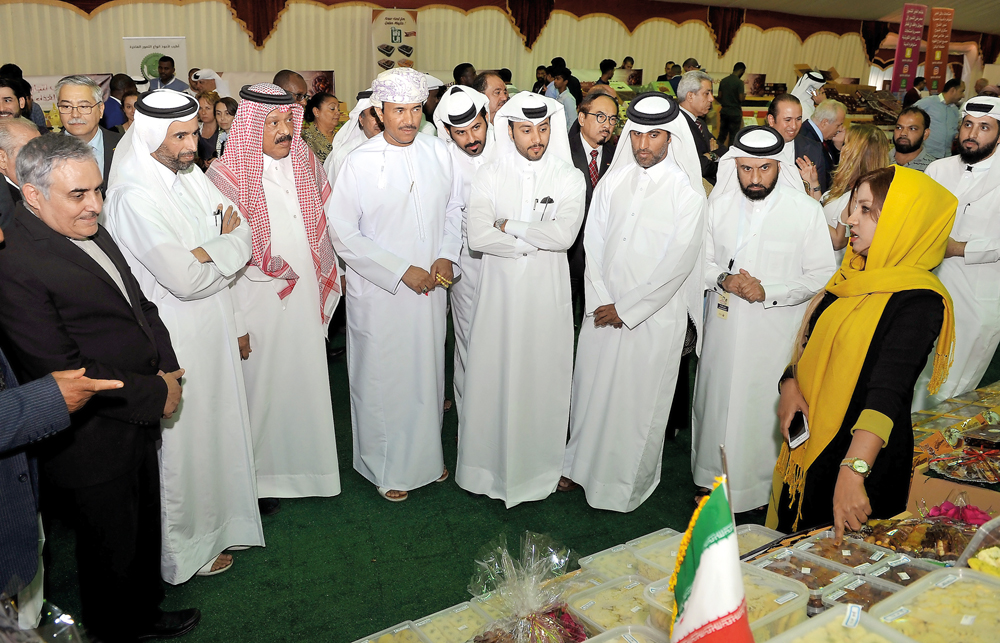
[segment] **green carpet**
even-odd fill
[[[468,494],[456,485],[453,478],[412,492],[407,502],[391,504],[378,496],[375,488],[352,469],[350,410],[346,366],[342,359],[331,362],[330,370],[343,492],[336,498],[283,500],[280,514],[262,519],[267,546],[234,553],[235,565],[226,573],[167,588],[166,610],[198,607],[204,615],[198,629],[182,639],[186,643],[234,642],[245,643],[313,642],[348,643],[406,620],[413,620],[470,599],[467,586],[474,569],[474,557],[483,546],[502,533],[514,541],[525,529],[548,534],[583,556],[668,526],[683,531],[691,514],[694,489],[690,472],[690,431],[665,444],[662,481],[652,497],[633,513],[621,514],[591,509],[580,492],[554,494],[544,501],[524,504],[506,511],[502,502]],[[49,524],[46,593],[50,601],[72,614],[79,614],[72,532],[57,522]],[[445,414],[443,438],[446,465],[454,472],[457,428],[456,411]],[[1000,380],[1000,366],[995,358],[985,380]],[[448,361],[450,378],[451,348],[449,344]]]

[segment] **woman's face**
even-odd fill
[[[224,131],[229,131],[230,128],[234,119],[234,115],[230,115],[224,103],[220,102],[215,105],[215,119],[220,129]]]
[[[318,108],[313,108],[316,125],[322,131],[330,131],[336,127],[339,122],[341,117],[341,113],[338,100],[334,98],[329,98],[322,103]]]
[[[203,123],[211,123],[215,121],[214,106],[205,99],[199,99],[199,120]]]
[[[850,244],[855,254],[867,257],[874,238],[877,225],[876,214],[873,209],[873,197],[869,183],[864,183],[859,186],[849,212],[846,222],[850,229]]]
[[[841,126],[837,131],[832,139],[831,139],[834,145],[838,150],[842,150],[845,142],[846,134],[846,127]]]
[[[136,96],[127,96],[123,102],[123,112],[128,122],[132,122],[134,119],[135,107],[138,97]]]

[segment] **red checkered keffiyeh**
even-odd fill
[[[243,99],[231,127],[223,156],[212,163],[206,175],[224,195],[238,206],[242,216],[249,221],[252,232],[252,256],[250,262],[268,276],[288,281],[288,285],[277,294],[282,299],[290,295],[299,277],[293,268],[281,256],[271,254],[271,232],[266,200],[262,183],[263,165],[262,137],[266,116],[275,109],[292,110],[294,128],[291,153],[297,195],[319,285],[321,318],[324,324],[330,320],[325,312],[325,303],[331,294],[340,292],[335,253],[329,235],[323,206],[332,192],[323,167],[301,137],[303,110],[298,104],[271,105]],[[271,83],[260,83],[249,88],[250,92],[282,96],[287,92]]]

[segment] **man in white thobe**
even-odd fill
[[[349,119],[335,134],[332,144],[331,151],[324,162],[324,168],[331,188],[335,184],[336,178],[348,154],[365,142],[381,132],[383,128],[381,121],[377,117],[370,101],[371,91],[367,90],[357,94],[357,104],[350,112]]]
[[[584,234],[587,267],[585,272],[586,316],[580,331],[573,382],[570,440],[565,453],[563,476],[583,487],[591,507],[625,512],[634,510],[651,495],[659,482],[666,427],[689,323],[700,324],[702,318],[704,233],[706,203],[698,156],[691,131],[675,102],[655,91],[637,96],[628,107],[628,121],[610,169],[596,188]]]
[[[136,102],[135,122],[118,147],[111,171],[105,213],[107,226],[149,300],[156,303],[179,359],[186,365],[184,402],[170,419],[164,419],[159,457],[161,487],[162,579],[172,584],[184,583],[195,574],[218,573],[232,564],[230,555],[219,553],[231,546],[265,545],[259,516],[250,420],[237,339],[246,333],[235,314],[230,286],[250,257],[251,233],[249,225],[240,222],[236,210],[194,164],[198,137],[197,100],[183,93],[165,89],[146,94]]]
[[[963,107],[963,117],[959,130],[960,154],[935,161],[927,167],[926,173],[950,191],[959,199],[954,226],[944,260],[936,272],[953,298],[956,326],[953,362],[948,377],[936,395],[929,397],[926,387],[933,369],[930,363],[916,383],[913,410],[929,408],[946,399],[978,387],[1000,344],[1000,163],[997,159],[1000,113],[1000,98],[980,96],[968,100]]]
[[[328,497],[341,493],[325,343],[330,316],[341,296],[335,254],[329,238],[323,206],[330,193],[322,165],[300,137],[303,111],[290,94],[273,84],[262,83],[241,89],[242,102],[230,130],[224,155],[213,163],[207,175],[225,196],[239,205],[242,216],[250,223],[253,241],[250,262],[234,285],[234,295],[249,334],[244,373],[249,403],[261,514],[270,515],[280,510],[279,498]]]
[[[711,489],[714,479],[723,473],[719,445],[726,445],[732,509],[741,513],[767,504],[773,471],[782,438],[775,413],[779,397],[777,383],[791,356],[794,340],[810,298],[823,287],[836,268],[828,228],[821,205],[800,190],[790,188],[778,179],[785,143],[779,133],[768,127],[751,127],[740,130],[732,147],[720,161],[718,182],[709,199],[704,278],[707,291],[704,339],[696,377],[693,410],[692,467],[695,484],[703,490]]]
[[[510,99],[495,115],[497,158],[480,169],[473,183],[468,212],[468,242],[471,250],[483,253],[479,282],[474,299],[460,428],[456,481],[465,490],[503,500],[508,508],[527,501],[543,499],[554,491],[559,483],[569,417],[574,336],[567,251],[576,238],[583,221],[585,189],[583,174],[573,166],[561,103],[532,93],[521,93]]]
[[[793,96],[799,99],[802,110],[802,117],[803,123],[812,117],[816,106],[825,99],[825,93],[821,90],[826,83],[825,75],[818,71],[807,71],[800,77],[790,93]]]
[[[372,102],[386,129],[350,153],[338,176],[327,210],[333,241],[341,259],[347,264],[347,351],[351,398],[355,470],[376,486],[381,496],[391,501],[405,501],[409,491],[447,478],[440,435],[443,417],[447,287],[454,279],[462,243],[462,181],[454,169],[452,157],[443,141],[418,132],[422,104],[428,95],[426,75],[406,67],[382,72],[373,84]]]
[[[487,117],[488,99],[485,95],[469,87],[457,85],[450,88],[441,99],[434,114],[438,137],[445,141],[453,160],[455,172],[461,180],[463,204],[468,204],[473,180],[477,172],[493,155],[495,144]],[[482,253],[469,251],[465,218],[466,206],[463,210],[463,241],[459,264],[462,274],[449,289],[454,336],[454,358],[453,385],[455,403],[459,416],[461,412],[473,302],[478,279]]]

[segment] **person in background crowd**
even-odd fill
[[[978,386],[1000,344],[1000,199],[1000,164],[997,153],[1000,136],[1000,98],[980,96],[965,101],[959,135],[960,155],[932,162],[925,172],[958,198],[954,226],[940,267],[936,272],[954,300],[956,330],[952,364],[949,376],[936,394],[925,397],[925,384],[932,380],[933,364],[929,363],[920,378],[913,404],[917,409],[929,408],[942,401]]]
[[[544,94],[549,83],[547,78],[546,65],[539,65],[536,69],[536,80],[531,91],[534,93]]]
[[[546,79],[547,83],[544,96],[557,101],[559,95],[559,91],[556,87],[554,81],[554,75],[560,68],[551,65],[546,68]]]
[[[583,486],[589,506],[623,512],[634,510],[651,495],[659,483],[665,433],[682,353],[695,349],[687,344],[701,334],[692,329],[702,322],[704,236],[706,203],[698,156],[691,133],[675,102],[656,91],[638,95],[630,104],[620,146],[611,169],[596,190],[584,237],[587,250],[587,314],[580,335],[573,378],[570,439],[565,452],[560,490]]]
[[[249,345],[249,337],[236,318],[231,287],[251,255],[251,226],[240,221],[239,212],[194,165],[198,143],[199,101],[181,92],[159,90],[148,93],[137,104],[135,131],[120,147],[112,167],[105,211],[107,227],[139,283],[144,295],[157,303],[178,359],[186,366],[188,394],[175,416],[162,422],[164,429],[158,451],[160,464],[162,552],[160,562],[162,579],[171,584],[181,584],[196,575],[211,576],[232,568],[233,557],[224,551],[231,546],[264,546],[258,507],[251,428],[243,375],[240,344]]]
[[[834,170],[840,163],[841,152],[845,143],[847,127],[842,125],[837,131],[832,138],[824,142],[824,150],[832,161]]]
[[[198,111],[199,132],[197,140],[198,167],[206,168],[211,160],[215,158],[219,131],[215,116],[215,105],[220,99],[219,94],[214,91],[202,91],[197,94],[196,98],[199,106]]]
[[[699,497],[709,492],[716,477],[723,473],[719,445],[725,444],[733,512],[744,512],[766,505],[770,492],[772,472],[779,453],[780,435],[774,409],[779,397],[775,385],[787,363],[788,353],[776,348],[786,344],[799,326],[808,301],[820,290],[836,269],[828,228],[819,202],[779,181],[780,163],[784,153],[784,140],[775,130],[765,127],[744,128],[720,163],[718,182],[709,199],[704,276],[706,318],[701,357],[698,362],[693,409],[692,470]]]
[[[677,94],[679,105],[691,129],[700,156],[703,178],[714,186],[718,167],[717,141],[712,135],[704,119],[705,115],[710,111],[713,100],[712,79],[707,73],[700,71],[691,71],[685,73],[678,85]],[[686,66],[693,59],[685,62]]]
[[[320,92],[311,97],[305,107],[302,137],[321,163],[325,161],[331,150],[334,137],[341,118],[340,103],[336,96],[325,92]]]
[[[581,103],[583,97],[581,85],[579,79],[576,78],[569,69],[565,61],[562,57],[556,57],[552,59],[551,64],[556,70],[561,69],[565,69],[570,75],[568,79],[568,88],[571,94],[574,98],[577,104]],[[556,99],[559,97],[557,96],[549,96]]]
[[[422,105],[428,95],[426,76],[410,68],[395,68],[381,73],[372,84],[371,102],[385,129],[351,151],[339,172],[327,208],[335,248],[347,269],[348,369],[350,383],[355,470],[376,486],[380,496],[395,503],[408,499],[408,491],[448,478],[441,441],[445,379],[445,341],[447,325],[447,287],[453,283],[462,247],[462,182],[445,143],[438,138],[417,135]]]
[[[603,59],[599,66],[601,73],[601,77],[594,83],[598,85],[609,85],[610,81],[614,74],[617,65],[615,61],[611,59]]]
[[[669,81],[672,88],[675,96],[677,91],[678,86],[682,77],[683,71],[681,66],[675,63],[671,69],[671,77]]]
[[[221,97],[228,97],[232,95],[227,81],[222,78],[218,73],[210,69],[201,69],[193,74],[193,78],[198,82],[198,93],[207,92],[215,92]]]
[[[568,130],[576,122],[577,102],[569,89],[569,79],[573,76],[567,68],[558,69],[553,72],[553,84],[558,92],[557,101],[561,103],[566,120],[566,126]]]
[[[23,84],[19,79],[0,76],[0,119],[5,118],[16,118],[22,116],[22,111],[26,111],[26,99],[23,92]]]
[[[115,128],[118,133],[123,134],[130,128],[134,121],[135,106],[140,93],[136,90],[126,90],[122,96],[122,110],[126,120]]]
[[[170,89],[175,91],[184,92],[189,91],[189,85],[175,77],[175,62],[173,58],[169,56],[162,56],[158,62],[158,77],[150,79],[149,84],[149,90],[164,89]],[[196,67],[188,72],[189,81],[193,73],[199,71]],[[190,90],[195,92],[200,91],[192,82]]]
[[[931,119],[931,132],[924,144],[927,153],[935,159],[940,159],[952,155],[952,145],[957,135],[962,116],[958,103],[964,98],[965,90],[965,84],[961,79],[953,78],[945,83],[940,94],[923,98],[913,104],[928,114]]]
[[[825,168],[826,158],[822,146],[813,139],[802,134],[802,112],[800,100],[790,94],[778,94],[769,104],[766,119],[767,125],[779,132],[785,142],[785,163],[790,167],[797,167],[802,186],[808,195],[817,200],[822,197],[824,184],[827,178]]]
[[[487,71],[477,75],[472,85],[472,88],[486,95],[489,101],[489,108],[488,113],[490,125],[492,124],[496,113],[509,99],[509,95],[506,88],[506,84],[498,73]]]
[[[931,119],[927,113],[918,107],[905,107],[897,117],[893,134],[893,143],[894,149],[890,151],[890,163],[916,170],[925,171],[926,167],[934,160],[926,150],[924,144],[930,134]]]
[[[742,78],[746,70],[746,65],[740,61],[734,65],[732,74],[719,81],[718,100],[721,106],[720,117],[720,127],[718,139],[718,145],[724,148],[730,146],[737,133],[743,127],[743,115],[742,104],[745,97],[745,85]]]
[[[422,112],[421,123],[419,131],[433,137],[437,137],[437,132],[433,116],[440,100],[448,88],[444,82],[428,74],[424,74],[427,78],[428,92],[428,97],[422,107]]]
[[[890,155],[892,147],[883,131],[872,125],[856,124],[847,128],[841,161],[834,173],[829,191],[823,194],[822,202],[838,264],[844,255],[843,251],[848,243],[849,233],[846,222],[850,214],[851,198],[860,177],[890,165]]]
[[[623,60],[622,67],[620,68],[624,69],[629,70],[633,69],[634,63],[634,59],[630,56],[626,56]]]
[[[127,120],[123,108],[123,94],[127,91],[137,91],[136,83],[126,74],[116,74],[111,78],[109,96],[104,105],[104,112],[99,124],[106,129],[115,129]]]
[[[272,83],[280,87],[292,95],[294,102],[306,109],[309,93],[308,86],[302,75],[297,72],[287,69],[283,69],[275,74]]]
[[[915,103],[921,99],[923,90],[925,90],[926,82],[924,77],[916,77],[911,86],[904,95],[903,104],[904,109]]]
[[[802,108],[803,118],[804,121],[811,119],[816,106],[825,100],[825,93],[823,87],[826,83],[826,78],[824,74],[818,71],[807,71],[800,77],[790,93],[794,96],[799,99]]]
[[[673,68],[675,65],[675,61],[668,61],[665,66],[664,70],[664,74],[657,77],[657,81],[670,81],[674,75],[672,72]]]
[[[91,147],[74,136],[41,136],[27,143],[20,152],[16,164],[24,195],[11,223],[3,230],[5,247],[0,252],[0,329],[24,380],[45,377],[49,372],[85,368],[87,377],[123,381],[121,389],[105,391],[91,400],[85,413],[71,416],[71,430],[47,440],[40,463],[42,476],[53,496],[69,510],[76,535],[76,555],[83,620],[92,638],[114,643],[179,636],[195,628],[202,616],[196,608],[167,613],[158,608],[165,595],[160,579],[160,489],[156,445],[161,433],[160,419],[170,419],[181,401],[183,371],[178,363],[169,336],[155,305],[145,298],[122,253],[98,221],[103,179]]]
[[[16,169],[16,162],[19,152],[29,141],[40,136],[37,127],[28,119],[21,117],[10,119],[0,119],[0,171],[5,181],[5,186],[10,197],[9,209],[23,200],[19,179]],[[0,225],[7,222],[0,217]]]
[[[199,91],[201,91],[200,84],[195,78],[194,75],[201,70],[198,68],[191,68],[188,72],[188,81],[189,89],[185,91],[194,97]]]
[[[25,99],[25,103],[22,109],[27,112],[23,115],[35,123],[41,133],[46,133],[48,130],[45,119],[45,116],[40,106],[32,101],[31,94],[32,88],[30,84],[23,79],[23,73],[20,67],[13,63],[6,63],[0,67],[0,79],[5,78],[13,79],[23,81],[20,90],[14,95],[21,96]],[[0,102],[0,118],[5,118],[5,111],[1,99]],[[0,98],[4,95],[3,88],[6,86],[0,81]]]
[[[117,132],[101,128],[99,123],[104,111],[103,92],[98,84],[86,75],[70,75],[59,80],[56,86],[56,102],[64,129],[64,134],[73,136],[90,146],[93,150],[104,180],[102,187],[102,196],[105,192],[112,160],[115,149],[122,136]]]
[[[453,75],[454,84],[459,85],[472,86],[476,77],[476,72],[475,68],[471,63],[465,62],[466,63],[461,63],[454,68]]]
[[[803,122],[800,135],[807,137],[824,146],[823,173],[819,178],[821,187],[831,184],[833,171],[837,168],[837,163],[825,145],[826,142],[834,138],[839,132],[843,128],[847,110],[845,105],[829,98],[816,106],[811,118]],[[818,160],[816,166],[820,166]]]
[[[471,324],[456,475],[456,483],[467,491],[503,501],[507,509],[521,503],[544,499],[556,490],[560,479],[570,409],[574,336],[568,264],[565,254],[579,233],[583,218],[585,188],[583,175],[573,166],[561,103],[535,94],[517,94],[497,113],[497,157],[476,174],[468,206],[468,241],[470,250],[483,253]]]
[[[223,156],[211,164],[207,176],[229,201],[238,204],[253,233],[251,261],[233,287],[234,302],[245,323],[240,335],[240,356],[249,355],[243,364],[252,431],[259,507],[262,517],[280,512],[280,498],[331,497],[341,492],[326,350],[327,327],[341,294],[336,257],[330,239],[324,207],[330,193],[324,169],[301,138],[302,109],[288,92],[273,84],[261,83],[240,90],[241,104],[231,127]]]
[[[508,97],[518,93],[518,88],[512,84],[512,73],[510,69],[506,68],[501,68],[498,72],[499,75],[504,82],[508,95]]]
[[[324,167],[331,187],[335,185],[336,178],[348,154],[369,139],[381,133],[384,127],[370,100],[371,90],[361,91],[356,97],[357,103],[350,113],[348,120],[335,134],[330,153],[324,163]]]
[[[988,79],[984,78],[980,78],[975,82],[974,86],[974,90],[977,96],[982,95],[985,88],[990,84]]]
[[[832,524],[838,542],[846,529],[859,530],[869,518],[888,519],[906,509],[914,450],[909,407],[918,373],[937,340],[931,389],[935,392],[947,376],[950,355],[956,335],[950,295],[932,271],[944,255],[954,218],[956,199],[921,171],[889,166],[860,178],[850,215],[851,244],[842,266],[809,303],[794,343],[792,363],[779,378],[778,418],[784,439],[771,483],[766,526],[789,532]],[[788,445],[790,423],[799,411],[808,423],[809,439],[792,450]]]
[[[223,155],[227,138],[233,121],[236,115],[238,107],[237,101],[229,96],[225,98],[220,98],[215,104],[215,113],[216,121],[219,131],[216,143],[215,159]]]

